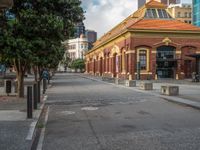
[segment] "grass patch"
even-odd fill
[[[44,124],[40,123],[38,123],[37,126],[37,128],[41,128],[39,129],[44,128]]]

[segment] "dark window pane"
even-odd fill
[[[160,9],[158,9],[158,12],[159,18],[164,18],[163,13],[162,15],[162,10]]]
[[[155,9],[152,9],[152,13],[154,17],[154,18],[158,18],[157,14]]]

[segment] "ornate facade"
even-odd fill
[[[165,78],[182,79],[191,77],[192,72],[199,72],[197,65],[200,61],[190,56],[200,54],[200,28],[189,24],[184,23],[173,18],[167,11],[167,6],[159,2],[152,0],[146,4],[115,27],[98,40],[94,45],[93,49],[87,52],[86,57],[86,73],[93,74],[93,75],[110,77],[133,80],[136,79],[154,79]]]

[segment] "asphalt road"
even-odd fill
[[[49,106],[49,116],[46,128],[43,146],[43,150],[200,150],[200,113],[198,110],[166,101],[162,99],[114,85],[98,82],[83,78],[77,75],[69,74],[59,74],[55,76],[51,89],[48,92],[49,97],[46,105]]]

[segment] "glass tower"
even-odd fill
[[[200,0],[193,0],[193,24],[197,26],[200,26]]]

